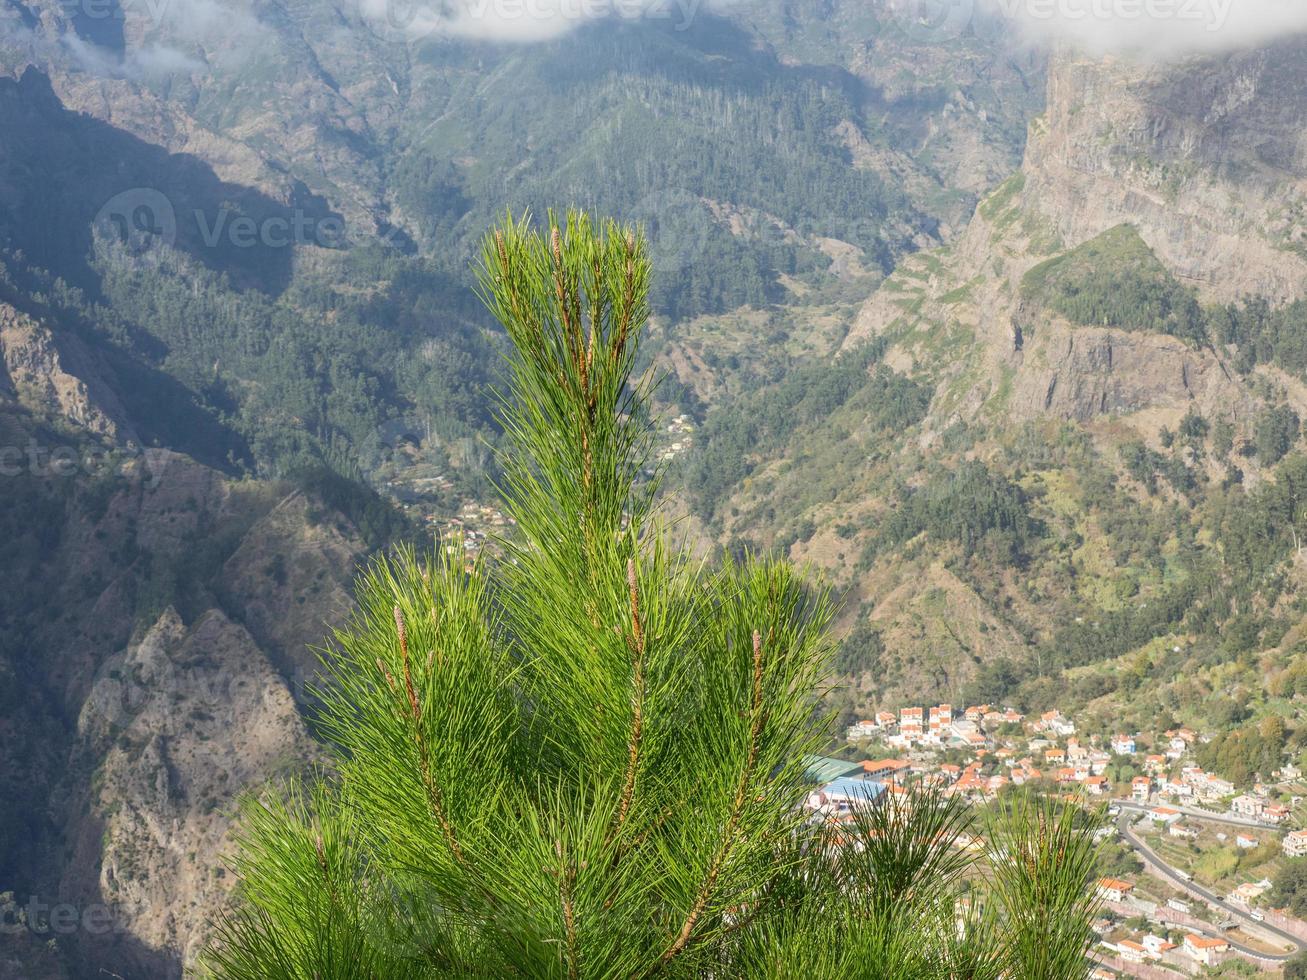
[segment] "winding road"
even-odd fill
[[[1169,809],[1173,809],[1185,816],[1200,820],[1234,826],[1283,833],[1282,828],[1252,819],[1213,813],[1209,811],[1180,805],[1165,804]],[[1145,813],[1158,808],[1159,804],[1143,804],[1130,800],[1114,800],[1110,804],[1121,809]]]
[[[1148,811],[1151,807],[1114,801],[1114,805],[1120,806],[1122,811],[1117,819],[1117,828],[1123,840],[1173,885],[1179,889],[1206,902],[1259,931],[1270,935],[1290,946],[1292,951],[1285,953],[1270,953],[1254,949],[1233,941],[1217,930],[1209,930],[1210,934],[1219,936],[1229,942],[1231,947],[1251,956],[1270,962],[1284,962],[1297,956],[1303,947],[1303,942],[1297,937],[1266,922],[1253,919],[1248,911],[1224,901],[1215,894],[1168,865],[1146,844],[1131,832],[1129,812]],[[1265,826],[1242,822],[1237,818],[1226,818],[1194,812],[1191,816],[1220,823],[1259,826],[1263,829],[1273,829]]]

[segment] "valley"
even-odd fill
[[[188,976],[229,893],[235,800],[321,760],[314,712],[320,652],[351,614],[356,571],[398,543],[438,544],[456,535],[493,560],[514,530],[497,493],[495,403],[506,339],[478,302],[472,274],[486,229],[504,214],[575,204],[645,225],[654,263],[653,322],[638,365],[657,372],[662,511],[696,554],[774,553],[811,565],[840,599],[829,755],[875,757],[856,725],[911,704],[943,701],[1036,717],[1056,706],[1088,741],[1189,731],[1191,760],[1235,796],[1307,765],[1307,582],[1302,551],[1307,473],[1307,44],[1300,36],[1250,49],[1157,63],[1027,46],[980,27],[941,41],[906,35],[888,4],[803,1],[702,11],[687,31],[658,23],[594,23],[531,45],[435,35],[401,44],[374,32],[354,5],[332,3],[122,5],[107,36],[54,0],[12,0],[0,18],[0,719],[0,896],[102,916],[110,928],[0,934],[0,977]],[[1275,783],[1276,804],[1295,808],[1307,792],[1293,777]],[[960,779],[975,747],[955,746]]]

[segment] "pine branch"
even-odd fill
[[[636,783],[643,732],[645,687],[645,637],[640,608],[637,568],[634,559],[629,559],[627,569],[631,626],[630,646],[633,657],[633,691],[632,720],[628,745],[628,758],[619,807],[612,836],[620,832],[625,823],[631,805]]]
[[[566,938],[567,967],[570,980],[576,980],[579,975],[579,967],[577,947],[577,937],[573,894],[577,869],[567,860],[561,840],[554,843],[561,864],[558,874]]]
[[[719,876],[735,844],[737,827],[744,814],[756,768],[765,716],[763,693],[763,647],[761,633],[755,629],[753,633],[753,674],[750,707],[751,722],[748,754],[740,778],[722,839],[691,909],[675,939],[659,959],[655,969],[661,968],[682,952],[690,942],[697,924],[709,904]]]
[[[408,649],[406,625],[399,605],[394,605],[394,617],[401,651],[405,684],[412,727],[412,733],[417,751],[420,773],[432,815],[437,821],[451,851],[459,864],[467,868],[468,862],[448,814],[443,793],[432,771],[430,756],[421,721],[421,706],[414,686]],[[387,671],[392,688],[395,684]]]

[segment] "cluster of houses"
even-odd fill
[[[1178,728],[1149,741],[1158,751],[1144,755],[1135,735],[1119,733],[1104,741],[1095,737],[1083,742],[1076,734],[1076,724],[1055,708],[1029,719],[1013,709],[979,705],[957,710],[947,703],[927,708],[905,707],[896,712],[883,711],[849,726],[845,735],[851,743],[873,739],[911,755],[919,774],[980,798],[1004,787],[1042,780],[1092,796],[1109,796],[1115,788],[1107,772],[1114,762],[1128,762],[1138,773],[1129,782],[1129,795],[1135,802],[1184,805],[1229,803],[1234,815],[1276,826],[1287,821],[1290,809],[1272,800],[1273,788],[1259,783],[1249,792],[1236,796],[1238,788],[1231,782],[1190,763],[1176,770],[1176,764],[1204,738],[1190,728]],[[970,753],[971,761],[964,767],[935,764],[930,756],[951,748]],[[1275,776],[1284,781],[1302,775],[1288,766]]]
[[[1108,920],[1104,919],[1095,924],[1096,931],[1103,937],[1100,944],[1109,954],[1113,954],[1128,964],[1158,964],[1190,969],[1217,965],[1229,957],[1233,948],[1227,939],[1191,931],[1186,933],[1178,943],[1152,933],[1130,933],[1138,938],[1128,938]],[[1138,900],[1134,894],[1135,885],[1128,881],[1112,878],[1101,878],[1098,883],[1098,895],[1111,908],[1121,914],[1133,915],[1150,907],[1149,903]],[[1248,888],[1258,894],[1270,886],[1259,883]],[[1183,911],[1189,911],[1186,903],[1177,901],[1169,903]]]
[[[686,452],[693,446],[693,435],[695,427],[692,417],[687,414],[680,414],[672,419],[667,425],[668,442],[657,451],[656,457],[659,462],[669,462]]]
[[[1194,753],[1207,738],[1187,726],[1145,737],[1120,732],[1108,738],[1078,736],[1075,722],[1055,709],[1029,718],[1012,709],[978,705],[959,710],[948,704],[882,711],[847,728],[850,743],[873,740],[903,754],[903,758],[853,763],[830,759],[814,760],[829,771],[806,801],[811,812],[835,819],[865,801],[879,802],[916,780],[982,802],[1007,787],[1035,781],[1075,795],[1128,798],[1146,810],[1144,816],[1173,838],[1196,839],[1200,833],[1190,816],[1197,810],[1220,811],[1270,830],[1291,821],[1291,809],[1282,802],[1303,774],[1290,765],[1245,788],[1193,763]],[[1163,937],[1104,920],[1100,946],[1121,965],[1139,965],[1143,976],[1152,967],[1170,967],[1186,973],[1200,972],[1240,953],[1215,929],[1206,934],[1188,925]],[[1134,883],[1105,877],[1099,884],[1100,895],[1122,915],[1144,915],[1150,903],[1134,895]],[[1231,890],[1225,901],[1246,908],[1255,919],[1262,915],[1255,907],[1272,886],[1268,880],[1242,882]],[[1217,829],[1216,838],[1246,851],[1260,846],[1267,833],[1237,826]],[[1307,830],[1287,832],[1281,840],[1285,855],[1307,858]],[[1177,899],[1166,904],[1188,906]]]
[[[492,548],[489,554],[499,554],[493,547],[496,538],[503,536],[509,527],[515,523],[514,519],[503,514],[498,508],[474,502],[468,502],[463,505],[457,517],[445,519],[432,515],[427,519],[427,523],[441,538],[450,539],[459,538],[462,542],[462,548],[470,561],[488,547]],[[445,546],[452,553],[459,547],[451,542]]]
[[[993,727],[1004,724],[1020,724],[1025,717],[1011,709],[999,712],[985,705],[968,708],[957,713],[950,704],[945,703],[924,709],[920,707],[905,707],[897,715],[891,712],[879,712],[872,719],[860,721],[849,727],[847,734],[850,741],[880,738],[892,747],[906,750],[916,748],[933,749],[943,748],[984,749],[988,743],[983,726]]]

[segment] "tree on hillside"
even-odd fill
[[[1307,953],[1296,957],[1285,964],[1283,975],[1284,980],[1307,980]]]
[[[251,801],[245,813],[237,901],[205,958],[212,975],[227,980],[298,980],[475,977],[826,977],[846,974],[890,978],[1084,977],[1095,907],[1093,821],[1074,805],[1018,799],[983,828],[989,860],[960,846],[973,821],[967,805],[931,792],[860,810],[851,823],[831,826],[804,818],[805,756],[826,735],[818,702],[831,653],[828,600],[784,562],[752,558],[709,566],[674,548],[655,512],[657,481],[645,478],[652,447],[648,381],[631,377],[646,312],[649,266],[644,241],[634,231],[574,214],[540,234],[527,221],[507,223],[486,239],[479,272],[483,295],[513,342],[503,414],[502,496],[518,526],[500,563],[470,562],[457,543],[444,543],[433,558],[402,552],[371,567],[358,585],[358,612],[323,657],[333,682],[323,692],[322,726],[335,760],[319,778]]]
[[[1255,433],[1255,447],[1259,461],[1264,465],[1272,465],[1284,457],[1297,442],[1300,432],[1300,420],[1296,413],[1287,405],[1278,405],[1269,409],[1258,418]]]
[[[1288,908],[1293,915],[1301,917],[1307,914],[1307,860],[1293,859],[1287,862],[1275,876],[1272,891],[1270,896],[1273,903],[1278,907]]]

